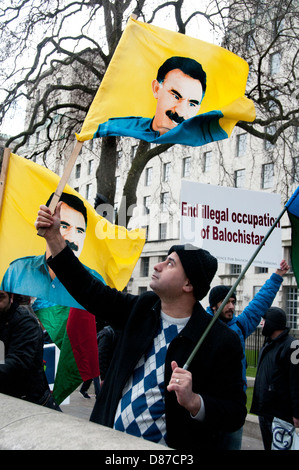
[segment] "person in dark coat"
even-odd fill
[[[91,415],[91,421],[111,427],[183,451],[197,452],[201,450],[216,449],[221,432],[238,430],[244,423],[246,415],[246,397],[243,389],[241,359],[243,354],[239,336],[220,321],[216,321],[187,369],[183,367],[212,319],[199,302],[208,292],[217,268],[217,260],[207,251],[191,246],[176,245],[170,248],[166,260],[155,265],[150,286],[152,290],[139,296],[123,293],[104,285],[88,273],[66,245],[59,233],[59,203],[53,216],[46,206],[41,206],[36,222],[36,228],[47,228],[45,235],[52,254],[48,262],[51,268],[69,291],[88,311],[105,320],[114,328],[121,331],[110,367]]]
[[[265,450],[271,450],[272,438],[272,423],[274,416],[292,424],[296,427],[299,427],[299,361],[296,355],[296,347],[298,342],[294,337],[289,334],[289,328],[286,327],[286,315],[284,311],[277,307],[270,307],[264,316],[264,324],[262,332],[266,339],[259,355],[258,363],[251,408],[250,412],[259,416],[259,421]]]
[[[0,291],[0,341],[4,348],[3,355],[3,363],[0,363],[0,393],[5,394],[60,411],[59,407],[54,400],[49,388],[44,370],[43,357],[43,331],[35,316],[30,311],[26,306],[19,305],[14,299],[14,294]]]

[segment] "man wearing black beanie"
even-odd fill
[[[265,450],[271,450],[272,438],[272,423],[274,416],[294,425],[295,427],[299,427],[299,367],[298,354],[295,350],[298,344],[297,340],[289,334],[289,328],[287,328],[287,320],[285,312],[281,308],[275,307],[270,307],[264,315],[264,323],[262,333],[265,337],[265,342],[259,354],[258,363],[251,408],[251,412],[259,416],[259,422]]]
[[[244,424],[246,413],[246,396],[243,389],[241,368],[242,350],[238,337],[219,320],[215,322],[187,370],[183,367],[209,325],[211,319],[199,302],[208,292],[217,268],[217,261],[209,252],[190,245],[176,245],[171,248],[166,259],[155,265],[150,284],[152,290],[138,296],[120,292],[99,282],[88,273],[60,236],[59,227],[59,203],[53,216],[46,206],[40,206],[35,228],[46,228],[45,236],[52,255],[48,262],[51,268],[69,291],[86,309],[118,330],[120,334],[113,357],[91,416],[91,421],[185,452],[197,453],[203,450],[217,449],[220,438],[225,431],[234,431]]]
[[[278,269],[271,276],[261,288],[239,316],[235,316],[236,293],[232,292],[227,300],[219,317],[228,327],[237,333],[240,339],[243,350],[242,368],[244,385],[244,391],[247,388],[246,373],[245,341],[256,329],[260,323],[262,316],[272,304],[277,293],[283,281],[283,276],[289,270],[289,266],[284,259],[282,260]],[[210,306],[207,308],[207,312],[212,315],[217,311],[230,291],[230,286],[219,285],[212,288],[209,295],[209,302]],[[223,442],[223,448],[226,450],[240,450],[242,443],[242,427],[234,433],[228,433],[224,435]]]

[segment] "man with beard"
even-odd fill
[[[217,110],[199,114],[200,106],[206,91],[207,76],[200,63],[193,59],[186,57],[174,56],[169,58],[159,67],[156,78],[152,82],[152,93],[157,102],[155,117],[134,116],[114,117],[103,123],[99,124],[98,128],[93,137],[95,138],[110,135],[129,136],[153,143],[179,143],[187,145],[203,145],[214,140],[226,138],[228,134],[219,126],[219,119],[223,117],[222,112]]]
[[[236,293],[233,293],[223,308],[219,318],[231,329],[237,333],[240,339],[244,353],[242,361],[242,369],[245,392],[247,387],[246,374],[245,340],[254,332],[260,323],[263,315],[270,307],[281,285],[283,280],[282,276],[289,270],[289,266],[284,259],[282,260],[278,269],[271,276],[260,289],[252,300],[239,316],[235,316]],[[209,295],[209,303],[211,305],[207,308],[207,312],[212,315],[216,313],[232,287],[219,285],[212,288]],[[233,433],[225,433],[223,441],[223,448],[227,450],[240,450],[242,441],[242,428]]]
[[[1,290],[36,297],[43,300],[42,306],[39,299],[35,305],[34,311],[44,306],[45,301],[55,304],[77,308],[82,308],[78,302],[72,297],[56,277],[54,273],[45,262],[50,253],[47,245],[45,254],[37,256],[29,256],[17,259],[11,263],[3,277],[1,285]],[[61,219],[60,232],[67,245],[71,248],[75,255],[79,258],[83,248],[86,234],[87,220],[87,212],[82,200],[74,195],[63,192],[59,200],[62,201],[61,210]],[[97,272],[87,267],[85,268],[104,283],[103,279]],[[49,205],[53,196],[52,194],[47,203]]]

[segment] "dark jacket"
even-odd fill
[[[41,328],[35,317],[26,308],[13,303],[8,311],[0,315],[0,340],[4,343],[5,351],[5,357],[4,364],[0,364],[0,392],[9,395],[19,398],[22,398],[35,403],[42,404],[43,399],[49,390],[43,366],[43,333]]]
[[[220,321],[216,322],[191,363],[189,368],[193,378],[193,391],[200,394],[204,400],[206,416],[203,423],[192,419],[188,411],[178,404],[175,393],[169,393],[166,388],[172,374],[171,361],[175,360],[182,368],[211,320],[211,318],[197,301],[190,319],[184,329],[170,344],[167,351],[165,366],[165,401],[167,440],[169,446],[178,449],[196,451],[200,449],[214,448],[218,431],[233,431],[239,429],[244,423],[246,415],[246,399],[242,384],[242,372],[241,368],[242,348],[238,336]],[[122,394],[123,389],[141,356],[146,352],[152,343],[158,328],[160,313],[160,301],[156,293],[150,292],[137,296],[122,293],[103,285],[87,273],[67,246],[59,255],[49,261],[49,265],[74,297],[89,311],[107,320],[114,328],[122,330],[109,370],[91,416],[92,421],[112,427],[117,406]]]
[[[299,418],[299,367],[298,360],[291,359],[294,352],[295,344],[295,338],[289,335],[289,330],[285,329],[279,336],[272,340],[268,339],[265,343],[260,352],[251,409],[252,413],[270,418],[277,417],[293,424],[293,417]]]
[[[106,325],[97,335],[98,347],[99,364],[100,370],[100,376],[102,382],[105,378],[115,349],[119,334],[119,332],[114,330],[110,325]]]

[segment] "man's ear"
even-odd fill
[[[152,82],[152,88],[153,94],[156,100],[157,98],[158,100],[158,93],[160,86],[160,84],[158,80],[156,79],[155,78]]]
[[[185,292],[192,292],[193,290],[193,286],[188,279],[187,280],[183,288],[184,288]]]

